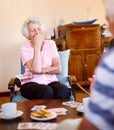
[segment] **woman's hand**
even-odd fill
[[[43,32],[39,31],[41,32],[37,32],[39,33],[34,37],[34,47],[41,48],[42,44],[44,40],[44,37]]]
[[[23,74],[25,80],[26,79],[32,79],[33,77],[33,76],[32,72],[28,72]]]
[[[48,73],[48,68],[42,68],[41,73],[44,74]]]

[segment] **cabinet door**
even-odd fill
[[[83,81],[83,68],[84,70],[83,65],[83,60],[84,62],[82,55],[82,53],[80,52],[76,53],[78,52],[72,52],[71,50],[69,60],[69,74],[71,75],[75,75],[76,76],[78,81]]]
[[[101,55],[98,51],[97,53],[97,49],[96,51],[93,51],[85,52],[84,56],[85,55],[84,59],[85,58],[84,62],[85,60],[84,67],[84,74],[85,72],[84,76],[84,80],[88,80],[88,78],[92,76],[94,73],[94,71],[99,62],[100,58],[100,54]]]
[[[100,51],[94,50],[95,51],[91,50],[93,51],[72,51],[70,52],[69,63],[69,74],[71,75],[75,75],[77,78],[78,82],[82,85],[88,85],[91,83],[88,80],[88,78],[92,76],[94,73],[94,71],[99,62],[100,56],[101,55]]]

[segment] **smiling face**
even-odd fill
[[[35,23],[29,23],[28,25],[29,39],[30,40],[32,41],[33,40],[35,36],[39,35],[39,33],[43,35],[44,35],[44,32],[41,28],[39,24]]]

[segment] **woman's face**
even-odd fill
[[[35,36],[40,35],[38,34],[42,35],[41,34],[43,35],[44,33],[41,28],[39,24],[35,23],[29,23],[28,25],[29,39],[29,40],[33,40]]]

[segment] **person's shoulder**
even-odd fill
[[[52,46],[56,45],[55,41],[50,39],[51,40],[45,40],[46,45],[48,46]]]
[[[45,42],[51,44],[55,44],[55,41],[51,39],[46,39]]]
[[[114,48],[113,47],[107,51],[104,55],[105,56],[103,57],[114,58]]]
[[[28,43],[24,45],[19,49],[21,50],[25,50],[29,48],[31,48],[31,47],[30,43]]]

